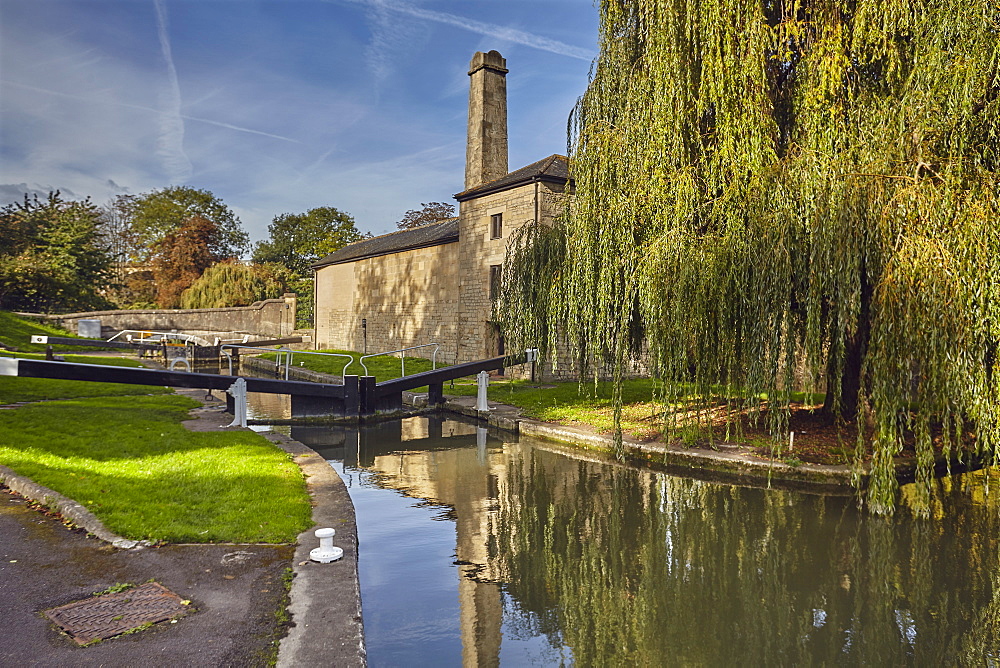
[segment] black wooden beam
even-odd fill
[[[17,358],[0,358],[0,375],[56,379],[210,389],[228,389],[238,377],[224,375],[167,371]],[[265,379],[244,377],[249,392],[344,398],[344,386],[308,382]]]
[[[294,343],[302,343],[302,336],[297,336],[295,337],[291,337],[253,341],[248,341],[244,343],[237,343],[233,345],[243,345],[261,347],[275,345],[280,345]]]
[[[152,350],[161,350],[162,344],[136,343],[121,341],[109,341],[98,339],[81,339],[40,335],[35,335],[31,337],[31,343],[45,344],[56,346],[61,346],[66,345],[70,346],[95,347],[109,349],[124,349],[135,350],[139,349]]]
[[[517,355],[503,356],[445,367],[378,383],[376,392],[380,397],[427,385],[437,385],[445,381],[476,374],[482,371],[502,370],[507,367],[525,363],[527,359],[527,354],[523,353]]]

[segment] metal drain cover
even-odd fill
[[[106,639],[143,626],[168,620],[182,615],[190,610],[181,600],[179,596],[158,583],[150,582],[125,591],[97,596],[48,610],[43,613],[82,646],[93,641]]]

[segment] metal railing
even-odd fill
[[[220,347],[220,353],[226,355],[228,362],[228,375],[233,375],[232,358],[232,354],[226,349],[246,349],[255,350],[272,353],[276,353],[275,363],[277,368],[281,369],[282,359],[284,359],[285,375],[285,380],[289,380],[289,371],[292,364],[294,354],[330,356],[336,357],[347,358],[347,362],[342,369],[340,376],[345,375],[346,369],[350,367],[354,360],[353,356],[346,354],[316,352],[314,351],[294,351],[288,348],[283,347],[273,348],[267,348],[235,344],[225,344]]]
[[[436,370],[436,356],[440,347],[440,343],[428,343],[396,350],[382,352],[374,354],[364,355],[358,360],[365,372],[366,377],[370,375],[366,365],[364,364],[364,360],[372,357],[389,355],[422,348],[434,346],[434,350],[432,354],[432,370]],[[400,359],[401,363],[401,376],[406,376],[405,369],[405,355],[401,355]]]
[[[246,334],[241,337],[234,338],[228,339],[223,339],[218,336],[214,337],[214,341],[213,345],[216,346],[223,344],[236,342],[237,343],[248,343],[251,334]]]
[[[164,342],[171,339],[181,341],[187,344],[207,345],[206,341],[200,337],[176,332],[161,332],[146,330],[122,330],[107,340],[112,341],[125,334],[125,340],[129,342],[154,343]]]

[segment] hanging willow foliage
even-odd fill
[[[868,499],[874,512],[891,513],[897,491],[893,462],[906,434],[914,434],[924,489],[930,478],[934,438],[949,448],[971,436],[980,452],[994,456],[1000,443],[1000,375],[995,368],[1000,325],[1000,7],[998,0],[807,0],[783,2],[738,0],[601,0],[601,50],[588,89],[571,117],[570,148],[576,195],[568,221],[545,244],[559,237],[566,260],[545,269],[546,308],[511,323],[510,339],[545,345],[558,328],[582,359],[609,364],[619,382],[640,331],[654,371],[666,384],[668,396],[710,396],[720,383],[742,398],[768,394],[776,431],[786,425],[793,369],[801,366],[827,386],[827,411],[862,423],[859,450],[874,448]],[[517,272],[509,272],[505,298],[517,283],[532,284],[541,276],[523,263]],[[551,262],[553,254],[521,249],[519,258]]]

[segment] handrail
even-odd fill
[[[290,353],[290,349],[280,347],[278,348],[268,348],[252,346],[248,346],[239,344],[224,344],[220,346],[220,353],[225,354],[228,359],[228,375],[233,375],[232,364],[232,355],[226,348],[232,348],[258,350],[265,352],[274,352],[278,353],[275,362],[277,367],[280,368],[280,361],[283,353],[287,352]],[[288,371],[288,360],[286,357],[286,363],[285,376],[287,381]]]
[[[294,351],[288,348],[283,347],[273,348],[267,348],[234,344],[225,344],[220,346],[220,353],[227,355],[228,360],[229,375],[233,375],[232,368],[232,355],[226,348],[250,349],[277,353],[275,364],[280,368],[282,355],[285,355],[285,379],[288,380],[289,372],[293,359],[295,353],[303,354],[333,356],[337,357],[348,358],[348,361],[342,369],[341,376],[345,375],[346,369],[350,367],[354,360],[353,356],[347,354],[331,353],[327,353],[312,351]]]
[[[337,357],[348,358],[347,364],[343,367],[340,375],[343,377],[346,373],[346,369],[349,368],[354,361],[354,357],[352,355],[340,353],[331,353],[315,351],[294,351],[294,353],[311,355],[332,356]]]
[[[107,340],[113,341],[124,334],[127,341],[132,343],[133,339],[133,335],[138,335],[138,341],[143,342],[155,336],[158,337],[157,341],[161,342],[165,339],[169,338],[181,340],[186,343],[193,343],[197,344],[202,343],[207,344],[204,339],[195,335],[184,334],[177,332],[162,332],[147,330],[122,330]]]
[[[432,354],[432,370],[436,370],[436,356],[440,347],[439,343],[433,342],[391,351],[382,352],[374,354],[364,355],[358,360],[365,372],[366,377],[370,375],[366,366],[362,360],[373,357],[393,354],[426,347],[434,346],[435,348]],[[401,377],[405,375],[405,355],[401,355]]]

